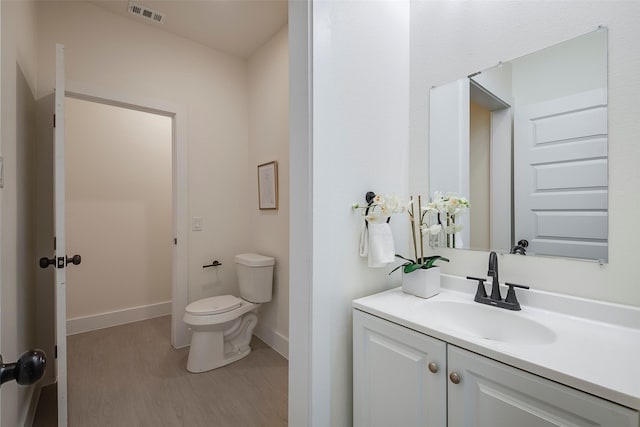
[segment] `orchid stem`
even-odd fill
[[[410,199],[411,203],[410,222],[412,234],[414,253],[415,258],[417,262],[417,249],[416,245],[415,226],[415,217],[414,213],[415,211],[413,203],[413,196],[411,196]]]
[[[418,195],[418,208],[420,217],[419,230],[420,246],[421,264],[424,260],[423,240],[422,229],[422,214],[421,201],[421,197],[422,196]]]
[[[456,246],[456,242],[455,244],[456,239],[455,228],[455,216],[452,215],[451,217],[451,221],[453,226],[452,241],[452,247],[455,248]]]

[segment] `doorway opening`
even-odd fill
[[[67,335],[74,334],[144,319],[171,314],[173,224],[172,211],[172,116],[66,96],[65,101],[65,155],[66,233],[67,245],[83,255],[82,268],[69,269],[67,273]]]
[[[83,255],[83,265],[99,264],[102,269],[116,275],[122,283],[101,282],[112,291],[99,306],[94,305],[92,310],[69,312],[67,324],[68,334],[107,327],[171,313],[171,343],[176,349],[189,345],[187,326],[181,320],[188,300],[187,271],[187,183],[186,114],[183,107],[155,100],[115,93],[105,89],[80,85],[76,83],[65,92],[65,104],[72,106],[66,117],[67,127],[73,124],[75,107],[94,110],[94,116],[103,118],[107,115],[120,116],[125,129],[138,135],[128,144],[101,136],[103,149],[110,145],[120,147],[110,155],[96,156],[96,152],[87,152],[89,145],[84,140],[79,143],[102,171],[101,185],[108,191],[102,202],[92,195],[92,187],[86,183],[77,184],[86,201],[79,200],[68,216],[67,226],[73,234],[74,218],[82,211],[90,214],[79,220],[95,235],[118,243],[117,248],[107,252],[102,249],[96,250],[96,260],[89,261],[89,252]],[[166,217],[158,224],[146,219],[153,208],[148,202],[144,207],[142,194],[150,191],[163,191],[165,208],[169,199],[168,223]],[[132,233],[124,233],[123,224],[113,233],[120,238],[116,239],[97,221],[98,215],[103,216],[111,212],[114,218],[134,217],[134,221],[127,226]],[[147,282],[147,286],[127,287],[121,276],[125,274],[125,263],[137,275],[137,279]],[[136,176],[145,183],[138,190],[138,199],[132,196],[129,180]],[[164,131],[159,132],[165,143],[164,151],[159,153],[153,148],[159,144],[156,139],[158,122]],[[131,234],[150,235],[143,243],[138,242],[136,247],[131,241]],[[154,280],[165,281],[164,290],[159,292],[152,285]],[[158,161],[164,164],[164,178],[157,178]],[[97,122],[105,134],[112,132],[108,124]],[[67,279],[71,287],[83,287],[80,281],[74,286],[74,275]],[[158,258],[152,253],[159,248],[165,252],[164,258]],[[87,173],[88,164],[81,164],[79,179],[83,179],[82,172]],[[153,186],[153,179],[163,179],[163,186]],[[72,303],[82,305],[83,297],[81,288],[78,301]],[[147,269],[132,265],[143,260]],[[117,188],[130,197],[117,197]],[[73,177],[69,175],[67,187],[74,185]],[[153,228],[163,230],[154,236],[151,232]],[[67,129],[67,139],[72,136],[73,129]],[[134,254],[124,255],[132,246]],[[94,246],[100,246],[101,242],[89,242]],[[170,288],[166,290],[167,274]],[[126,303],[126,296],[133,297]]]

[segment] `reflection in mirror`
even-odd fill
[[[455,247],[536,255],[556,256],[608,261],[607,92],[607,29],[600,28],[594,32],[544,49],[444,85],[432,88],[430,92],[429,173],[430,192],[452,193],[469,199],[471,208],[461,220],[462,230],[456,234]]]

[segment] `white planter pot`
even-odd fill
[[[404,273],[402,275],[402,288],[403,292],[423,298],[429,298],[440,293],[440,267],[433,267],[429,269],[419,269],[408,274]]]

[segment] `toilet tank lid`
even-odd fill
[[[186,311],[192,314],[199,315],[209,315],[227,312],[239,307],[241,304],[241,300],[235,296],[229,295],[223,295],[203,299],[193,302],[186,307]]]
[[[243,254],[235,255],[235,263],[241,264],[252,267],[272,266],[275,262],[274,258],[254,253],[247,253]]]

